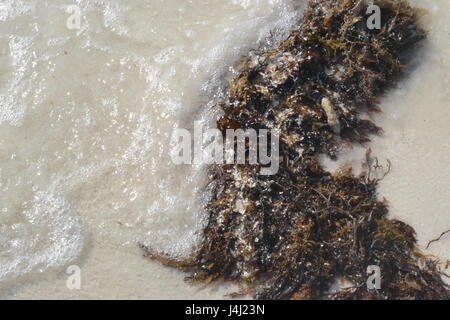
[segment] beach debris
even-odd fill
[[[446,231],[441,233],[441,235],[437,238],[430,241],[429,242],[426,247],[427,250],[433,242],[437,242],[441,240],[443,237],[444,236],[449,233],[450,233],[450,230],[448,230]]]
[[[150,258],[190,273],[189,282],[207,284],[217,280],[238,282],[243,290],[233,295],[250,294],[257,299],[450,299],[450,292],[442,277],[437,261],[419,253],[414,228],[398,220],[389,219],[387,202],[378,200],[377,189],[378,179],[373,175],[380,165],[367,152],[366,171],[356,178],[350,169],[334,173],[328,172],[319,161],[320,156],[338,157],[343,145],[368,143],[371,135],[380,133],[381,129],[372,122],[358,117],[362,113],[379,111],[377,97],[396,83],[407,60],[403,53],[415,51],[413,45],[425,37],[425,33],[417,24],[416,10],[402,0],[373,0],[369,4],[380,6],[383,26],[370,30],[366,24],[366,9],[370,2],[361,0],[309,0],[302,21],[278,47],[254,49],[238,68],[236,77],[230,81],[228,96],[216,106],[224,111],[216,126],[224,133],[229,128],[278,129],[280,137],[280,167],[277,174],[262,176],[258,165],[212,165],[210,169],[210,198],[205,207],[207,222],[199,247],[189,258],[181,261],[143,246]],[[367,269],[374,266],[381,272],[381,289],[370,289],[367,285]],[[330,290],[338,279],[344,279],[348,286]]]
[[[324,109],[327,116],[327,120],[329,125],[333,130],[333,132],[337,135],[341,134],[340,133],[340,125],[338,117],[332,104],[329,98],[325,97],[322,100],[321,104],[323,109]]]

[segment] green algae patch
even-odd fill
[[[216,106],[224,111],[216,126],[225,134],[226,129],[266,128],[279,130],[280,145],[279,170],[275,175],[262,176],[258,165],[213,165],[210,169],[210,199],[205,208],[208,222],[198,249],[189,259],[178,261],[150,248],[144,248],[148,257],[190,273],[188,280],[194,283],[208,284],[214,281],[232,281],[241,284],[241,291],[234,296],[250,294],[259,299],[449,299],[450,291],[443,281],[438,262],[420,253],[417,247],[414,229],[401,221],[389,219],[387,203],[377,198],[377,171],[386,171],[368,151],[364,173],[356,177],[349,169],[332,174],[323,168],[318,156],[326,155],[334,159],[348,146],[370,142],[370,135],[381,133],[381,129],[372,122],[359,118],[360,112],[379,112],[377,97],[396,83],[407,60],[404,53],[413,53],[415,44],[425,37],[425,32],[418,26],[416,10],[410,7],[406,1],[373,1],[381,8],[382,28],[370,30],[367,26],[366,2],[359,0],[310,0],[300,25],[277,48],[252,50],[239,66],[237,75],[230,83],[227,97]],[[367,266],[378,266],[381,271],[381,289],[372,289],[367,286]],[[345,288],[330,290],[337,279],[345,279],[350,285]]]

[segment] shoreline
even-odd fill
[[[449,47],[441,43],[450,30],[446,15],[434,10],[430,36],[431,48],[424,54],[426,59],[410,79],[403,79],[402,87],[390,91],[381,101],[384,114],[377,116],[376,123],[385,129],[382,137],[373,137],[370,146],[379,160],[388,159],[393,161],[392,172],[380,183],[379,192],[380,197],[387,197],[390,202],[390,212],[392,217],[400,219],[412,225],[418,234],[419,245],[423,247],[442,232],[449,228],[450,222],[447,212],[449,207],[447,190],[450,190],[450,176],[445,174],[450,162],[450,145],[441,139],[449,136],[448,123],[450,116],[447,106],[449,94],[444,86],[449,81],[450,64],[448,60],[442,61],[450,51]],[[63,270],[42,280],[33,280],[14,295],[6,298],[21,299],[150,299],[222,299],[225,293],[234,292],[219,288],[210,288],[190,287],[183,281],[184,273],[166,268],[142,258],[140,250],[122,247],[116,248],[92,241],[93,248],[87,255],[81,265],[83,273],[86,277],[81,291],[69,291],[65,286],[67,276]],[[450,259],[450,243],[447,237],[431,246],[427,253],[432,253],[445,259]],[[361,155],[355,150],[356,155],[350,161],[356,166],[360,165]],[[447,8],[438,7],[441,12],[450,12],[449,4],[441,4]],[[429,6],[425,1],[411,1],[416,5]],[[113,266],[121,266],[118,272]],[[441,83],[442,89],[434,84]]]

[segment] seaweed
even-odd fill
[[[428,242],[428,243],[426,247],[426,249],[428,249],[432,243],[440,241],[443,237],[444,236],[449,233],[450,233],[450,230],[448,230],[446,231],[441,233],[439,237]]]
[[[386,0],[373,1],[382,11],[382,29],[369,30],[366,25],[366,2],[361,0],[310,0],[301,23],[277,48],[252,50],[239,67],[237,76],[231,81],[227,97],[216,106],[224,111],[217,123],[218,129],[252,128],[278,129],[280,133],[280,170],[273,176],[260,176],[258,165],[213,165],[210,169],[211,198],[205,208],[208,220],[198,249],[189,259],[177,261],[163,253],[144,247],[148,257],[190,273],[189,281],[208,284],[213,281],[234,281],[240,284],[242,291],[232,296],[251,294],[257,299],[450,299],[450,290],[443,280],[438,261],[424,255],[417,248],[415,231],[412,227],[398,220],[389,219],[387,201],[380,201],[377,196],[377,186],[380,180],[375,173],[382,168],[368,150],[366,157],[365,171],[356,177],[349,168],[330,174],[320,163],[319,156],[326,155],[335,159],[347,145],[368,143],[371,135],[383,132],[372,121],[360,119],[361,112],[380,112],[377,98],[398,80],[406,62],[403,54],[426,36],[426,32],[417,24],[417,12],[406,1]],[[382,282],[381,289],[368,289],[366,268],[371,265],[380,266]],[[345,279],[351,287],[330,290],[337,279]]]

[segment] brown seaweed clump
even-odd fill
[[[425,33],[417,24],[416,11],[405,1],[386,0],[373,2],[381,8],[382,28],[371,30],[366,25],[368,4],[360,0],[310,0],[301,24],[289,37],[276,48],[252,51],[239,67],[239,73],[230,86],[226,100],[219,105],[225,113],[218,122],[218,128],[224,131],[229,128],[279,129],[280,139],[280,169],[276,175],[262,176],[257,165],[216,165],[211,168],[211,184],[212,198],[206,207],[208,220],[199,249],[190,260],[177,261],[146,248],[149,257],[191,273],[190,279],[195,282],[209,283],[216,280],[235,281],[241,284],[243,294],[252,294],[259,299],[450,299],[450,291],[444,282],[437,262],[420,254],[417,248],[414,229],[403,222],[389,219],[387,204],[377,199],[377,180],[372,173],[377,169],[368,152],[366,172],[356,178],[349,169],[333,175],[321,166],[318,157],[323,154],[335,158],[343,145],[368,142],[369,136],[382,130],[369,121],[360,119],[360,111],[378,111],[376,97],[395,83],[401,73],[404,54],[414,44],[424,38]],[[366,268],[371,265],[379,266],[381,271],[381,289],[368,289]],[[331,288],[337,279],[345,279],[351,286],[332,292]]]

